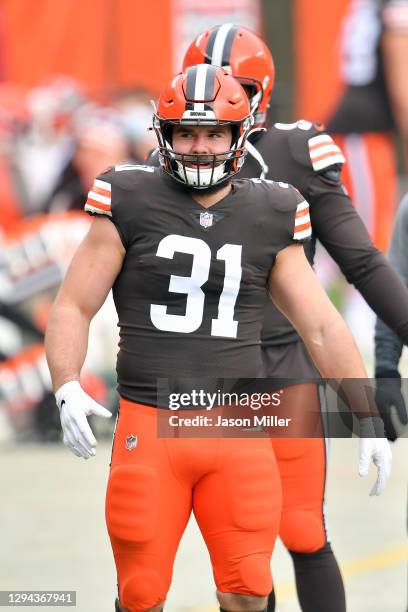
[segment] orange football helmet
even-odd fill
[[[254,113],[256,127],[261,127],[265,124],[267,110],[274,85],[275,73],[273,58],[265,42],[256,34],[244,27],[228,23],[208,29],[198,36],[190,45],[185,55],[183,63],[183,70],[192,65],[202,63],[221,66],[241,83],[250,99],[251,109]]]
[[[159,142],[160,162],[164,170],[176,180],[196,189],[204,189],[223,182],[238,172],[243,164],[246,153],[245,142],[251,130],[254,121],[248,98],[238,81],[221,68],[205,64],[190,67],[184,72],[177,75],[161,93],[153,120],[153,125]],[[229,150],[222,153],[212,154],[183,154],[173,150],[172,133],[174,125],[197,126],[207,126],[227,123],[231,126],[232,140]]]

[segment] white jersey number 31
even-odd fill
[[[207,281],[209,277],[211,258],[211,251],[207,243],[200,239],[176,235],[165,236],[159,243],[156,255],[172,260],[176,252],[185,253],[193,255],[193,261],[191,273],[189,277],[170,275],[169,292],[186,294],[186,311],[184,315],[167,314],[167,305],[151,304],[150,315],[153,324],[158,330],[185,333],[192,333],[199,328],[203,320],[205,295],[201,288]],[[238,322],[234,320],[234,309],[239,291],[242,272],[241,261],[242,245],[225,244],[216,252],[216,259],[225,261],[225,274],[223,288],[219,301],[217,318],[212,320],[211,327],[211,336],[237,337]]]

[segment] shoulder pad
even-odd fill
[[[304,120],[299,120],[299,121],[291,123],[275,123],[274,126],[277,129],[285,131],[292,131],[297,129],[305,131],[309,131],[313,126],[314,124],[311,122]]]
[[[89,193],[84,209],[87,212],[91,214],[101,214],[107,216],[112,217],[112,188],[114,187],[128,191],[136,189],[145,183],[146,177],[145,173],[153,174],[157,168],[143,165],[136,165],[124,164],[110,167],[97,176]]]
[[[111,168],[109,172],[111,183],[120,188],[126,190],[132,190],[144,185],[148,176],[153,176],[157,169],[156,167],[143,164],[120,164],[122,165],[117,165]]]
[[[301,242],[310,238],[312,234],[312,230],[310,217],[309,210],[309,205],[307,201],[303,199],[297,205],[295,216],[295,223],[294,227],[293,240]]]
[[[274,127],[279,130],[286,130],[288,135],[288,143],[291,155],[296,162],[316,173],[320,173],[330,167],[342,165],[345,161],[345,159],[340,148],[336,145],[331,137],[325,130],[324,125],[303,120],[290,124],[275,124]],[[337,183],[337,179],[333,176],[330,180]]]
[[[112,217],[111,206],[111,193],[112,189],[111,174],[114,172],[113,168],[109,168],[109,169],[100,174],[94,181],[93,185],[88,194],[87,200],[84,209],[87,212],[91,214],[101,214],[107,216]]]
[[[148,172],[153,173],[155,168],[146,164],[120,164],[122,165],[118,165],[114,166],[114,171],[117,172],[132,172],[137,171]]]
[[[252,178],[250,179],[244,179],[263,187],[265,193],[267,193],[268,201],[273,203],[274,208],[278,210],[285,211],[294,210],[297,206],[299,200],[304,200],[297,189],[288,183],[273,181],[268,179],[256,178]]]
[[[253,177],[254,178],[242,179],[243,180],[248,180],[256,184],[258,184],[274,186],[276,188],[287,189],[292,186],[285,182],[277,181],[272,180],[263,178]]]
[[[308,141],[308,146],[310,159],[314,172],[321,172],[332,166],[345,163],[345,159],[340,148],[335,143],[329,134],[324,133],[311,137]]]

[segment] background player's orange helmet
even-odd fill
[[[251,130],[254,121],[248,98],[239,82],[221,68],[205,64],[190,67],[184,72],[177,75],[161,93],[154,117],[154,128],[159,142],[160,162],[165,171],[178,181],[197,189],[204,189],[223,182],[238,172],[243,164],[246,153],[245,142]],[[229,150],[216,154],[181,154],[173,149],[172,139],[174,125],[199,126],[208,126],[226,123],[231,126],[232,140]]]
[[[265,42],[257,35],[246,28],[231,23],[227,23],[209,29],[201,34],[192,42],[185,55],[183,63],[183,70],[194,64],[203,63],[221,66],[236,78],[245,89],[250,99],[251,108],[254,113],[256,127],[261,127],[265,124],[267,111],[274,83],[275,73],[273,58]]]

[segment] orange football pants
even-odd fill
[[[114,440],[111,467],[106,496],[106,520],[117,569],[120,605],[131,612],[141,612],[164,602],[170,586],[175,555],[192,509],[210,554],[216,586],[219,591],[266,597],[272,589],[270,560],[278,533],[282,499],[279,475],[270,438],[241,439],[237,438],[158,438],[157,433],[157,418],[168,418],[169,411],[136,404],[122,399]],[[125,447],[128,436],[137,436],[137,445],[131,450]]]
[[[290,417],[297,425],[299,435],[307,431],[318,437],[276,438],[271,439],[278,466],[281,482],[283,500],[279,536],[287,549],[293,552],[312,553],[323,547],[326,542],[326,532],[324,518],[324,500],[326,473],[326,441],[323,435],[321,419],[316,424],[316,418],[320,411],[320,404],[318,386],[314,384],[296,384],[285,389],[285,416]],[[312,428],[309,421],[313,418]]]
[[[392,134],[386,132],[382,133],[373,133],[351,134],[346,135],[334,134],[333,138],[343,151],[347,161],[342,172],[342,178],[346,188],[366,226],[375,245],[382,251],[387,251],[398,201],[398,180],[394,138]]]

